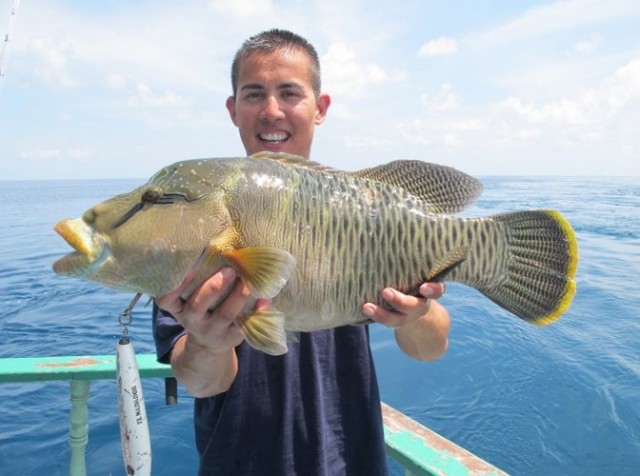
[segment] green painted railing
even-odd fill
[[[81,356],[30,358],[14,358],[0,359],[0,383],[30,382],[60,380],[70,380],[70,398],[71,402],[70,415],[69,443],[71,450],[70,476],[82,476],[86,475],[85,456],[89,427],[88,406],[89,384],[90,380],[115,379],[115,355]],[[507,474],[387,405],[382,405],[387,453],[404,468],[407,476],[428,476],[445,475],[449,476],[502,475]],[[158,363],[153,354],[141,354],[136,357],[142,378],[164,378],[173,377],[170,366]]]

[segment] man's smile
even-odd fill
[[[258,139],[261,141],[270,143],[275,144],[279,144],[289,139],[290,134],[285,132],[273,132],[265,133],[267,132],[258,134]]]

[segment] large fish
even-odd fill
[[[399,161],[355,172],[341,172],[295,156],[263,153],[249,157],[184,161],[161,169],[145,185],[94,206],[77,219],[59,221],[54,229],[76,250],[53,264],[56,273],[96,281],[116,290],[146,293],[156,298],[177,288],[190,268],[196,268],[196,279],[185,297],[199,284],[223,266],[232,266],[257,298],[273,298],[271,306],[255,311],[252,301],[236,322],[251,345],[275,356],[286,352],[289,331],[311,331],[368,322],[361,309],[364,302],[384,303],[379,294],[387,285],[413,295],[424,281],[456,281],[474,287],[502,307],[529,322],[543,326],[557,319],[569,306],[576,290],[577,244],[571,225],[555,210],[522,211],[481,218],[462,218],[451,215],[473,203],[483,190],[479,181],[454,169],[418,161]]]

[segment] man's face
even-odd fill
[[[315,125],[323,123],[330,102],[329,96],[321,95],[316,99],[312,88],[310,72],[310,60],[300,51],[282,51],[265,55],[254,53],[240,61],[236,97],[229,97],[226,105],[234,124],[239,128],[241,139],[248,155],[263,151],[282,152],[309,157]]]

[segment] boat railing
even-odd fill
[[[0,383],[23,383],[49,381],[70,381],[69,443],[71,456],[69,475],[74,476],[84,476],[86,472],[85,452],[88,441],[89,423],[88,404],[90,381],[116,379],[116,355],[7,358],[0,359]],[[388,455],[403,467],[406,476],[465,475],[506,475],[502,471],[393,408],[382,403],[386,447]],[[140,354],[136,356],[141,378],[173,378],[171,367],[157,362],[154,354]]]

